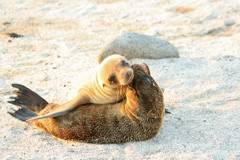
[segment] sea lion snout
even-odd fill
[[[151,77],[149,69],[147,65],[145,64],[133,64],[132,67],[134,71],[134,78],[130,86],[136,89],[139,93],[144,94],[151,94],[155,92],[155,89],[158,90],[158,87],[156,83],[152,77]],[[151,89],[151,90],[149,89],[150,87]]]
[[[121,78],[119,78],[120,80],[120,84],[123,85],[127,85],[131,83],[134,77],[134,73],[132,68],[128,67],[130,68],[124,69],[123,70],[121,73]]]

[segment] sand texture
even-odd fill
[[[168,160],[183,159],[189,159],[240,160],[240,0],[188,0],[184,1],[174,0],[129,0],[74,0],[70,1],[62,0],[0,0],[0,159],[7,160],[23,160],[92,159],[164,159]],[[78,89],[79,84],[83,79],[85,74],[98,65],[96,58],[102,48],[124,32],[136,32],[149,35],[153,35],[168,41],[178,49],[180,58],[172,59],[149,60],[145,59],[134,59],[133,62],[140,63],[144,62],[149,65],[152,75],[160,86],[165,89],[164,93],[166,106],[173,114],[166,115],[164,126],[156,137],[148,141],[118,145],[105,145],[87,144],[79,142],[69,142],[56,139],[43,132],[36,129],[9,116],[6,112],[13,106],[5,102],[11,94],[11,83],[21,83],[31,88],[49,101],[64,102],[74,95]]]

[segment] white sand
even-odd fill
[[[12,0],[8,1],[0,0],[0,159],[118,159],[233,159],[240,159],[240,26],[240,1],[234,0],[197,0],[193,1],[163,0],[158,2],[154,0],[142,1],[135,0],[129,1],[125,0],[74,0],[70,2],[65,1],[31,0]],[[166,105],[173,114],[166,116],[164,126],[155,138],[145,142],[131,143],[120,145],[100,145],[60,141],[43,132],[36,129],[9,116],[6,112],[12,106],[6,102],[11,90],[10,84],[16,82],[24,84],[35,90],[49,101],[64,102],[76,92],[79,82],[83,76],[82,72],[92,68],[98,64],[94,59],[101,48],[118,35],[125,31],[132,31],[160,36],[175,45],[179,50],[181,58],[177,59],[149,60],[134,60],[134,62],[144,62],[149,65],[153,76],[161,87],[165,88],[165,97]],[[9,32],[14,32],[25,35],[25,37],[11,40],[9,43],[10,38],[4,34]],[[232,27],[224,27],[224,22],[228,25],[235,23]]]

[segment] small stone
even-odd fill
[[[6,26],[12,24],[9,22],[3,22],[4,23],[2,24]]]
[[[68,149],[68,152],[74,153],[75,151],[76,150],[70,149]]]
[[[219,33],[220,33],[224,31],[224,28],[220,27],[216,28],[212,28],[207,30],[200,31],[199,35],[198,33],[199,36],[212,35],[213,36],[218,34]]]
[[[51,55],[48,53],[44,53],[40,55],[43,57],[47,57]]]
[[[224,25],[227,27],[231,26],[235,24],[235,20],[231,19],[227,19],[224,21]]]
[[[7,33],[8,36],[12,38],[20,38],[25,36],[22,35],[17,33],[11,32],[13,33]]]
[[[168,42],[155,36],[150,36],[142,34],[132,32],[128,32],[118,37],[106,46],[103,50],[98,57],[99,64],[102,60],[108,56],[115,54],[119,54],[124,56],[128,59],[137,58],[155,59],[168,58],[178,58],[179,56],[178,50],[176,49],[177,48]]]

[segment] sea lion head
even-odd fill
[[[134,71],[134,78],[131,84],[130,83],[130,87],[134,88],[136,91],[136,93],[140,100],[144,100],[142,101],[150,104],[153,103],[154,99],[154,95],[155,96],[159,95],[160,89],[159,87],[152,77],[151,78],[149,67],[146,65],[148,64],[133,64],[132,67]],[[151,101],[151,103],[149,102],[147,101]]]
[[[123,56],[115,54],[116,55],[112,55],[104,59],[100,64],[100,66],[98,72],[98,77],[102,84],[102,86],[108,86],[112,88],[116,88],[116,87],[128,85],[132,81],[134,76],[133,71],[130,64],[127,59]]]

